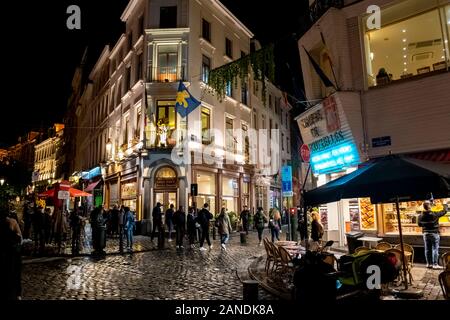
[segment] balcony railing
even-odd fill
[[[148,82],[160,82],[165,83],[176,82],[181,80],[185,80],[185,66],[172,66],[170,67],[157,67],[149,68],[148,77]]]
[[[309,8],[310,14],[310,18],[312,23],[316,22],[327,10],[333,7],[339,9],[343,7],[344,5],[344,0],[316,0],[311,4]]]

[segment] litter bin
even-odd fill
[[[350,255],[354,253],[356,248],[363,245],[363,241],[357,239],[360,238],[364,236],[364,233],[356,231],[353,231],[346,233],[347,243]]]
[[[257,301],[259,300],[258,287],[258,282],[253,280],[246,280],[244,281],[243,282],[243,300],[246,301]]]
[[[247,242],[246,239],[246,232],[240,232],[240,242],[241,244],[245,244]]]

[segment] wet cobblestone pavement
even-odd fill
[[[234,233],[226,251],[221,250],[219,240],[213,241],[214,249],[202,252],[197,249],[175,249],[175,242],[166,242],[166,250],[157,250],[147,237],[138,237],[134,247],[150,251],[118,255],[108,255],[101,259],[86,256],[74,258],[44,258],[24,263],[22,276],[23,300],[83,300],[106,299],[111,300],[150,299],[173,299],[215,300],[242,299],[242,284],[238,274],[244,274],[252,261],[264,253],[264,247],[257,245],[257,234],[252,232],[249,236],[248,244],[240,245],[238,233]],[[260,299],[269,300],[276,298],[260,288]],[[106,251],[118,252],[113,242]]]

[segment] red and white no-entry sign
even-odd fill
[[[309,162],[310,160],[310,150],[308,146],[309,145],[303,144],[300,149],[300,153],[301,157],[304,162]]]

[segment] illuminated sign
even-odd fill
[[[312,154],[311,161],[313,172],[317,174],[327,173],[335,171],[340,171],[349,166],[357,165],[360,161],[358,152],[356,146],[352,143],[347,143],[329,149],[325,151],[317,153]]]

